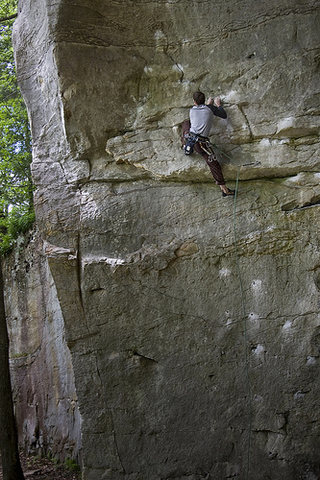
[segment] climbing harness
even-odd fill
[[[184,147],[184,151],[186,155],[190,155],[193,153],[195,144],[198,143],[201,148],[208,156],[208,160],[210,163],[214,160],[216,160],[216,151],[218,151],[220,155],[231,159],[229,155],[219,149],[219,147],[211,142],[208,137],[204,137],[200,135],[197,135],[191,132],[184,134],[184,138],[186,139]]]
[[[208,162],[212,162],[216,157],[214,149],[214,145],[210,142],[209,138],[189,132],[184,135],[185,139],[186,139],[184,149],[184,151],[186,155],[190,155],[193,153],[195,144],[198,143],[202,150],[206,152],[208,156]]]

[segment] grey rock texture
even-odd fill
[[[320,189],[319,128],[319,0],[242,1],[132,0],[21,0],[15,30],[15,48],[20,84],[27,103],[32,126],[34,151],[33,175],[37,188],[35,199],[37,216],[63,315],[68,345],[71,351],[81,415],[85,480],[189,480],[233,478],[263,480],[320,479],[319,428],[319,345],[320,265],[319,220]],[[240,179],[237,200],[223,199],[201,157],[185,157],[179,147],[180,123],[187,117],[193,91],[199,88],[207,94],[221,94],[229,119],[216,119],[213,135],[216,145],[233,158],[220,156],[229,185]]]
[[[43,249],[43,243],[36,233],[31,233],[26,239],[21,238],[14,252],[5,260],[6,309],[10,341],[10,361],[16,414],[20,443],[26,452],[36,454],[49,454],[61,461],[71,458],[81,461],[81,444],[80,417],[75,389],[73,368],[70,352],[65,342],[63,318],[53,281]]]

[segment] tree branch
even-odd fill
[[[0,18],[0,23],[4,23],[4,22],[8,21],[17,17],[17,13],[14,14],[9,16],[8,16]]]

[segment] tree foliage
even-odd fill
[[[27,219],[31,219],[33,209],[32,202],[32,188],[30,172],[31,152],[31,140],[26,111],[17,84],[14,62],[13,50],[11,40],[13,19],[17,5],[15,0],[1,0],[0,11],[1,20],[0,25],[0,378],[0,446],[3,480],[25,480],[19,458],[17,430],[14,415],[9,364],[9,343],[5,312],[4,293],[4,286],[2,274],[2,254],[10,249],[22,223],[26,224]]]
[[[28,229],[34,220],[33,203],[33,190],[30,171],[31,155],[31,138],[27,113],[17,82],[11,37],[13,21],[10,17],[16,14],[17,0],[1,0],[0,17],[6,19],[0,26],[0,253],[4,253],[11,249],[18,234]]]

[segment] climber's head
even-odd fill
[[[197,91],[193,93],[193,99],[196,105],[203,105],[205,102],[205,96],[202,92],[198,91]]]

